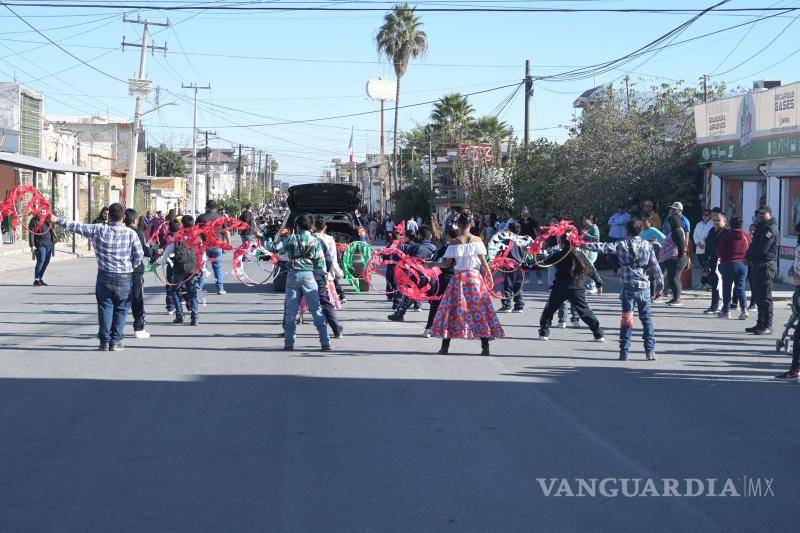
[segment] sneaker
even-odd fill
[[[139,330],[134,332],[134,334],[135,338],[140,339],[145,339],[150,338],[151,335],[146,331],[144,330]]]
[[[45,281],[40,279],[39,281],[39,285],[42,286],[48,286],[48,284],[44,282]]]
[[[752,302],[748,305],[747,310],[750,311],[755,310],[757,307],[758,306],[754,303]]]
[[[175,310],[170,310],[168,309],[167,311],[168,315],[173,316],[171,315],[175,315]]]
[[[646,354],[646,360],[651,361],[657,360],[656,359],[656,355],[653,353],[650,353]]]
[[[731,304],[730,309],[733,311],[738,310],[738,305],[736,304]]]
[[[423,337],[427,338],[431,338],[432,334],[430,329],[424,329],[423,333]]]
[[[751,327],[745,328],[745,332],[750,333],[752,333],[757,330],[761,329],[761,325],[760,324],[756,324],[756,325]]]
[[[731,314],[730,311],[724,312],[726,311],[719,311],[717,317],[718,315],[718,318],[726,319],[730,319],[731,318]]]
[[[174,324],[182,324],[184,323],[184,319],[181,317],[177,317],[171,322]]]
[[[293,351],[293,346],[284,346],[283,350],[286,351]]]
[[[546,336],[544,336],[540,335],[537,340],[542,341],[549,341],[549,338]]]
[[[124,346],[120,343],[118,344],[110,344],[108,350],[109,351],[122,351],[124,350]]]
[[[98,350],[101,351],[108,351],[109,349],[109,344],[105,342],[101,342],[99,345]]]
[[[396,313],[394,313],[387,316],[388,320],[395,322],[402,322],[405,320],[404,319],[403,315],[400,315]]]
[[[627,355],[625,354],[620,354],[619,358],[617,359],[620,361],[627,361],[628,359]]]
[[[586,293],[588,295],[597,295],[598,293],[599,292],[595,289],[591,290],[587,290]]]
[[[754,335],[771,335],[773,332],[771,328],[766,327],[755,330],[751,333]]]
[[[36,279],[38,280],[34,280],[33,285],[34,286],[40,286],[41,284],[40,280]]]
[[[198,321],[197,317],[192,317],[190,321],[190,326],[196,326],[198,325]]]
[[[348,301],[346,297],[341,297],[340,300],[340,304],[344,304]]]
[[[221,289],[218,291],[218,295],[223,295],[227,294],[227,291],[223,290],[225,289]]]
[[[742,310],[738,318],[740,320],[746,320],[749,316],[749,314],[747,310]]]
[[[324,351],[331,351],[333,347],[332,346],[331,344],[324,344],[326,345],[321,345],[321,350]]]
[[[559,329],[566,329],[566,322],[564,321],[559,321],[556,327]]]
[[[334,340],[335,339],[339,339],[343,338],[343,332],[344,328],[340,326],[339,330],[333,335]]]
[[[797,371],[791,371],[791,370],[784,373],[775,376],[776,379],[791,381],[798,381],[800,378],[800,373]]]
[[[510,313],[512,310],[510,306],[503,306],[496,312],[501,313]]]
[[[285,332],[281,332],[277,334],[277,338],[284,338],[285,336]]]
[[[512,311],[512,313],[520,314],[524,312],[524,308],[514,308]]]
[[[684,305],[682,301],[673,299],[667,302],[666,301],[666,305],[673,307],[680,307]]]
[[[581,327],[580,325],[580,321],[576,320],[572,320],[574,321],[571,321],[571,327],[575,329],[579,329]]]
[[[599,337],[601,338],[597,338],[593,339],[593,342],[598,343],[605,343],[606,341],[607,340],[603,337]]]
[[[721,309],[717,307],[712,306],[707,309],[703,311],[703,314],[716,314],[720,312],[722,310]]]
[[[414,307],[413,310],[415,312],[422,312],[422,311],[421,307]]]

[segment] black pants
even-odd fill
[[[431,329],[441,301],[439,298],[435,300],[430,300],[429,303],[430,307],[425,329]],[[452,273],[446,273],[440,275],[438,279],[439,284],[436,296],[442,297],[452,278]]]
[[[555,284],[551,290],[549,298],[540,318],[540,324],[539,335],[545,337],[549,336],[549,332],[553,317],[564,302],[569,301],[572,305],[580,318],[586,323],[593,333],[595,338],[599,338],[603,337],[603,332],[598,320],[588,305],[584,288],[572,289],[564,287]]]
[[[721,280],[718,271],[718,265],[716,262],[710,266],[712,268],[705,278],[707,284],[711,286],[711,307],[718,309],[720,308],[720,303],[721,293],[720,284]]]
[[[346,295],[338,279],[334,278],[333,282],[335,287],[335,289],[340,300],[346,300]]]
[[[685,255],[682,257],[678,257],[672,258],[664,262],[664,266],[666,270],[667,283],[672,293],[672,298],[675,300],[680,300],[682,290],[681,275],[688,265],[689,261],[689,257]]]
[[[772,293],[773,281],[777,273],[777,265],[773,262],[764,262],[751,264],[751,293],[758,309],[757,327],[772,328],[773,316],[773,304]]]
[[[394,279],[394,273],[395,265],[387,265],[385,275],[386,286],[387,298],[389,300],[394,300],[394,291],[396,291],[396,285]]]
[[[513,272],[503,274],[503,290],[501,302],[503,307],[510,307],[513,299],[514,309],[523,309],[524,307],[523,291],[522,286],[523,275],[521,271],[518,270]]]
[[[409,298],[398,291],[394,296],[393,303],[393,309],[396,314],[403,316],[407,311],[407,310],[413,306],[418,310],[420,306],[420,302],[416,300]]]
[[[134,272],[132,275],[132,286],[130,298],[131,300],[131,309],[134,320],[134,331],[144,331],[145,324],[144,291],[143,293],[144,273],[142,272]]]

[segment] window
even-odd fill
[[[20,124],[20,135],[19,150],[21,155],[37,157],[41,157],[41,136],[42,126],[41,122],[42,118],[41,112],[42,106],[42,101],[31,97],[23,93],[21,97]]]
[[[800,177],[792,177],[784,180],[784,186],[786,193],[784,196],[785,206],[785,212],[788,216],[784,217],[785,223],[783,228],[781,228],[784,236],[795,236],[794,226],[800,221]]]
[[[721,208],[729,220],[734,217],[742,217],[743,188],[743,184],[741,180],[724,179],[722,188],[723,194],[722,204]]]

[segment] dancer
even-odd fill
[[[338,262],[336,244],[333,238],[326,233],[327,227],[324,217],[318,215],[315,219],[315,231],[314,235],[319,241],[323,248],[323,253],[325,260],[325,270],[314,269],[314,276],[317,286],[320,303],[324,317],[331,328],[335,339],[340,339],[343,335],[343,326],[339,323],[336,311],[341,308],[341,303],[333,281],[344,276]]]
[[[432,231],[430,227],[426,226],[422,226],[420,230],[420,241],[415,243],[408,243],[402,250],[409,256],[427,260],[431,258],[437,250],[436,246],[432,242]],[[387,317],[391,321],[403,321],[405,313],[413,306],[418,310],[420,303],[413,299],[409,298],[398,291],[396,297],[394,304],[394,312]]]
[[[656,360],[655,347],[655,331],[653,326],[651,313],[650,282],[646,270],[652,269],[656,287],[656,297],[663,291],[662,273],[651,244],[641,238],[642,224],[637,220],[630,220],[626,227],[627,236],[625,240],[608,243],[586,243],[581,248],[607,254],[614,254],[618,260],[621,285],[620,290],[620,298],[622,305],[622,314],[620,326],[620,351],[619,360],[626,361],[630,350],[633,325],[633,308],[637,307],[642,325],[646,360]]]
[[[487,274],[490,272],[486,257],[487,250],[482,240],[470,233],[473,223],[473,216],[469,210],[465,209],[457,217],[458,234],[450,243],[445,253],[444,269],[454,265],[454,275],[443,296],[435,317],[431,332],[433,336],[442,338],[440,354],[447,355],[452,338],[481,339],[482,355],[490,355],[489,343],[491,339],[504,336],[504,332],[492,305],[488,290],[480,273],[481,265]]]
[[[503,280],[501,306],[497,313],[522,313],[524,310],[524,296],[523,277],[522,268],[512,270],[503,271]],[[521,250],[515,243],[521,232],[521,224],[517,222],[513,222],[508,225],[508,228],[501,233],[501,239],[509,239],[511,248],[508,252],[508,257],[521,266],[524,260]],[[502,234],[511,234],[506,236]]]
[[[134,336],[138,339],[145,339],[151,336],[145,329],[146,322],[145,318],[144,295],[143,287],[145,267],[144,261],[134,268],[132,276],[131,297],[131,309],[134,320]],[[144,233],[139,227],[139,222],[141,219],[138,214],[134,209],[126,209],[125,214],[125,225],[136,233],[140,241],[144,254],[144,258],[152,259],[152,249],[146,244]]]
[[[452,264],[446,268],[442,262],[442,260],[449,246],[449,242],[458,236],[458,228],[448,224],[445,228],[445,236],[447,240],[434,254],[431,258],[431,263],[439,267],[440,273],[438,277],[438,284],[436,293],[432,296],[436,298],[429,300],[429,311],[427,321],[423,333],[423,337],[430,338],[432,334],[431,330],[433,326],[434,320],[443,296],[454,274],[454,270]]]
[[[590,308],[586,299],[586,291],[585,284],[586,278],[592,278],[599,293],[602,293],[603,282],[591,263],[580,249],[572,247],[566,236],[562,236],[560,242],[557,246],[545,250],[543,262],[552,265],[555,271],[555,275],[548,301],[540,317],[539,340],[548,342],[550,329],[553,317],[563,304],[569,302],[579,318],[583,320],[592,331],[595,342],[605,342],[604,334],[598,320]]]
[[[198,257],[196,251],[191,249],[188,245],[179,238],[175,238],[171,244],[164,250],[164,258],[171,263],[171,269],[169,273],[167,289],[170,300],[175,313],[174,324],[184,324],[184,311],[180,296],[183,294],[190,314],[190,326],[197,326],[199,317],[198,295],[199,285],[199,277],[198,268],[200,263],[204,258]],[[181,221],[182,226],[186,228],[194,226],[194,218],[190,215],[183,215]]]
[[[298,216],[295,221],[294,233],[290,235],[288,227],[280,231],[278,241],[266,243],[266,248],[269,252],[286,255],[288,267],[285,298],[284,333],[285,331],[284,350],[291,352],[294,348],[296,321],[300,300],[304,296],[312,314],[314,323],[318,331],[322,350],[329,352],[332,348],[327,330],[327,325],[321,309],[317,284],[313,275],[313,270],[323,270],[324,257],[321,242],[309,233],[315,223],[311,215],[304,213]]]
[[[223,281],[224,275],[221,260],[224,251],[218,247],[210,247],[207,252],[208,259],[211,264],[215,279],[218,294],[222,295],[226,294]],[[208,200],[206,203],[206,212],[198,216],[196,223],[200,225],[212,222],[223,217],[218,211],[218,203],[214,200]],[[229,245],[231,242],[229,231],[223,230],[218,233]],[[205,293],[204,287],[205,283],[204,275],[200,275],[199,286],[201,292]]]
[[[33,286],[47,286],[48,284],[44,282],[43,277],[51,259],[55,254],[55,246],[56,238],[51,221],[47,220],[41,222],[41,215],[38,214],[31,218],[28,225],[29,245],[31,247],[33,257],[36,261]]]

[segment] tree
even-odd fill
[[[384,16],[384,23],[378,30],[375,40],[378,52],[384,54],[393,64],[396,77],[396,92],[393,137],[393,169],[395,190],[398,188],[398,162],[397,158],[399,103],[401,78],[405,75],[410,60],[422,57],[428,49],[428,40],[421,21],[416,15],[415,9],[404,3],[393,6],[391,11]]]
[[[187,174],[188,169],[179,152],[170,149],[163,144],[155,148],[148,148],[148,162],[152,156],[155,160],[155,176],[183,176]]]
[[[430,116],[432,123],[432,127],[441,140],[451,143],[457,143],[464,139],[470,132],[473,122],[474,109],[469,103],[467,97],[457,93],[452,93],[442,97],[436,102]]]
[[[476,141],[489,143],[502,142],[508,139],[511,135],[511,130],[507,123],[498,119],[496,116],[488,115],[477,118],[472,124],[471,137]]]

